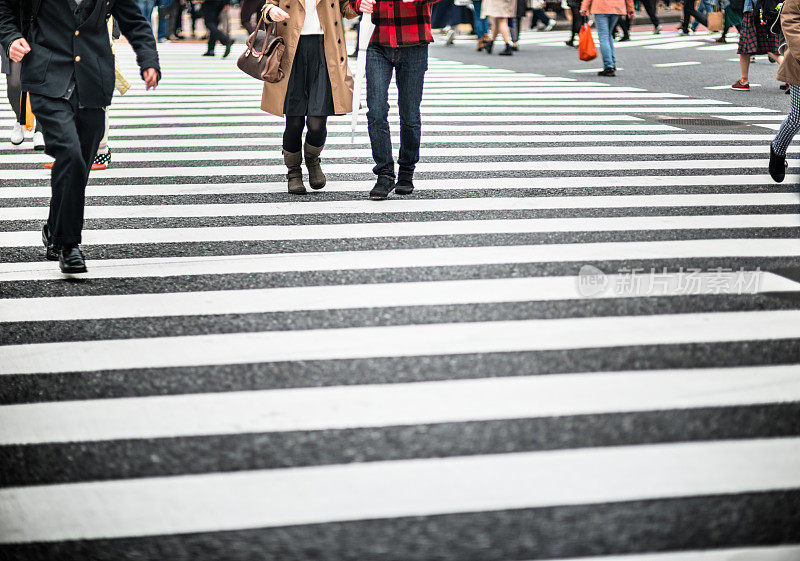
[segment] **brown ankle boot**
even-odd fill
[[[301,166],[302,162],[302,152],[290,153],[284,150],[283,153],[285,165],[287,166],[288,170],[287,176],[288,184],[288,192],[292,194],[306,194],[306,189],[303,183]]]
[[[304,143],[305,162],[309,173],[309,181],[311,188],[317,190],[323,188],[326,184],[326,178],[321,169],[319,156],[324,147],[315,147],[307,143]]]

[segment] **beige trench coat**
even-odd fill
[[[780,66],[777,75],[778,80],[787,83],[794,85],[800,85],[800,63],[797,58],[800,58],[800,0],[785,0],[781,15],[781,27],[787,43],[787,47],[784,60]]]
[[[353,11],[348,0],[268,0],[268,4],[276,5],[289,14],[289,19],[277,24],[277,33],[283,37],[286,45],[286,50],[282,60],[281,66],[285,73],[284,79],[275,83],[265,83],[263,88],[261,109],[277,116],[283,116],[284,104],[293,62],[305,16],[307,4],[312,7],[315,2],[320,22],[324,32],[324,47],[327,66],[331,84],[335,114],[348,114],[352,111],[353,77],[348,65],[347,50],[344,35],[342,17],[349,19],[355,18],[358,14]]]

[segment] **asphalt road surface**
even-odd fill
[[[425,95],[423,152],[413,195],[380,202],[366,200],[373,179],[364,113],[351,145],[349,117],[333,118],[323,164],[330,184],[300,199],[286,194],[280,151],[282,121],[259,111],[260,85],[237,71],[232,60],[200,58],[203,45],[161,45],[165,80],[154,94],[137,85],[111,108],[113,165],[89,178],[84,245],[90,273],[64,281],[38,241],[49,193],[45,155],[4,144],[0,154],[0,558],[29,560],[132,560],[531,561],[798,561],[800,554],[800,200],[794,160],[784,183],[775,185],[767,174],[768,145],[788,103],[766,61],[754,63],[750,94],[721,89],[738,78],[735,45],[720,49],[706,37],[638,32],[618,49],[619,76],[600,79],[564,45],[564,32],[525,33],[520,54],[507,58],[476,53],[470,41],[433,45]],[[125,75],[137,75],[131,53],[119,48]]]

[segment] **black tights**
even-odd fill
[[[283,149],[289,153],[296,153],[301,151],[302,145],[302,134],[306,125],[308,130],[306,137],[306,142],[310,145],[316,147],[322,147],[325,143],[327,132],[326,124],[327,122],[327,116],[286,116],[286,126],[283,138]]]

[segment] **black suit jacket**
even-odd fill
[[[90,3],[79,17],[75,15],[68,0],[43,0],[36,21],[25,37],[32,49],[24,58],[21,77],[23,90],[36,94],[57,98],[65,94],[73,75],[79,103],[86,107],[105,107],[111,103],[115,83],[114,60],[110,45],[106,19],[108,0],[83,0]],[[112,12],[122,32],[134,49],[140,69],[155,68],[160,73],[157,49],[150,24],[143,17],[134,0],[114,0]],[[21,8],[24,18],[31,0],[0,0],[0,42],[7,53],[12,42],[23,36],[18,21]]]

